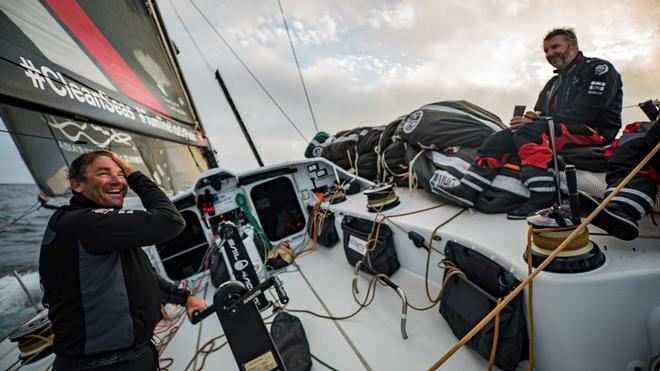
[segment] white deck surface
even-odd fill
[[[400,329],[401,300],[391,288],[379,286],[373,303],[351,319],[338,321],[318,318],[305,313],[291,313],[300,318],[305,329],[312,354],[338,370],[423,370],[429,367],[457,341],[438,312],[437,306],[423,313],[408,309],[408,339],[403,340]],[[351,294],[353,270],[346,260],[337,262],[336,252],[343,254],[343,247],[339,244],[332,248],[319,247],[317,251],[303,257],[298,261],[299,271],[294,267],[289,267],[290,272],[279,275],[290,298],[287,308],[310,310],[324,315],[343,316],[354,312],[358,307]],[[163,357],[172,357],[175,361],[169,370],[183,370],[192,357],[193,345],[200,332],[200,326],[193,326],[186,322],[167,349]],[[405,290],[410,303],[421,307],[428,304],[421,279],[400,269],[391,279]],[[471,350],[462,349],[441,369],[446,370],[486,370],[487,362]],[[206,369],[232,369],[235,363],[229,348],[225,347],[207,357]],[[212,315],[202,322],[200,345],[222,332],[216,317]],[[369,276],[361,272],[359,283],[361,299],[366,292]],[[312,370],[327,370],[324,366],[314,361]],[[212,301],[212,290],[208,290],[206,299]],[[434,285],[431,289],[434,296],[438,289]]]

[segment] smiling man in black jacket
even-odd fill
[[[167,241],[180,233],[185,226],[184,220],[165,194],[149,179],[116,154],[108,151],[96,151],[79,156],[71,165],[69,179],[74,194],[69,205],[59,208],[50,219],[43,240],[40,254],[39,271],[44,293],[43,301],[53,326],[55,359],[53,370],[155,370],[158,366],[158,355],[151,342],[155,326],[161,319],[160,305],[162,301],[185,305],[189,318],[193,311],[205,309],[205,302],[168,282],[155,273],[142,247]],[[146,210],[132,210],[122,209],[128,186],[138,195]]]
[[[458,185],[438,188],[439,193],[452,203],[466,207],[472,207],[479,194],[489,188],[500,168],[504,167],[512,155],[518,155],[521,163],[520,178],[530,191],[530,199],[520,206],[508,212],[507,217],[511,219],[524,219],[531,213],[553,204],[556,192],[553,175],[548,168],[553,156],[549,144],[549,126],[542,116],[549,116],[553,118],[557,150],[573,146],[602,146],[612,141],[621,127],[622,91],[621,77],[612,64],[602,59],[586,57],[579,49],[577,38],[572,28],[557,28],[549,32],[543,39],[543,51],[549,64],[553,66],[556,74],[541,91],[533,111],[511,118],[508,129],[497,132],[484,141],[477,151],[477,157]]]

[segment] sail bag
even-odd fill
[[[449,147],[459,146],[476,148],[490,135],[505,128],[500,119],[492,113],[472,103],[460,100],[462,101],[443,101],[426,105],[408,115],[402,127],[400,135],[403,140],[412,145],[426,149],[443,150]]]

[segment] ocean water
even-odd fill
[[[19,323],[35,313],[35,309],[14,275],[14,270],[20,274],[30,294],[39,305],[42,296],[37,273],[39,250],[44,230],[53,210],[42,208],[34,211],[14,222],[37,202],[38,188],[35,184],[0,184],[0,333],[0,337],[4,337],[8,333]],[[66,200],[56,200],[61,204]]]

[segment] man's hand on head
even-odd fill
[[[111,151],[107,151],[112,155],[113,162],[114,160],[122,169],[127,177],[133,173],[138,170],[137,169],[131,165],[122,157],[116,153]]]

